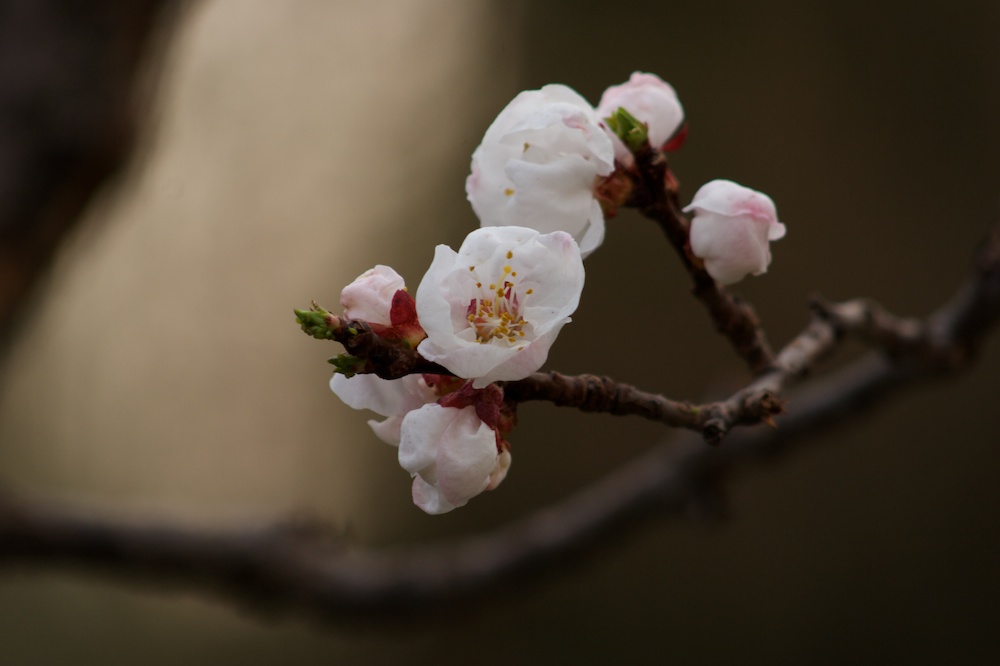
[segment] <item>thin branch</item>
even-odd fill
[[[662,445],[566,499],[497,530],[454,542],[402,551],[352,551],[320,529],[275,525],[228,531],[197,530],[181,525],[140,524],[0,496],[0,565],[26,567],[65,565],[109,575],[135,577],[216,594],[254,609],[308,611],[326,619],[343,619],[402,610],[476,593],[599,541],[598,537],[652,512],[683,509],[703,496],[727,474],[752,461],[801,446],[806,434],[850,421],[844,417],[874,404],[898,389],[964,366],[921,363],[919,357],[873,352],[833,375],[811,382],[794,395],[794,410],[778,418],[778,430],[747,431],[731,437],[724,447],[707,448],[691,437]],[[928,318],[920,336],[873,335],[883,340],[909,339],[916,350],[931,340],[941,356],[968,359],[1000,316],[1000,237],[998,233],[983,253],[990,258],[952,300]],[[838,331],[829,320],[818,319],[775,359],[780,370],[757,381],[782,382],[798,375],[829,345],[827,335]],[[842,327],[863,330],[880,317],[866,317],[862,306],[840,309]]]
[[[686,428],[700,433],[709,444],[718,444],[728,429],[737,424],[751,425],[771,421],[772,417],[783,412],[782,401],[772,392],[765,390],[742,391],[726,401],[699,405],[672,400],[658,394],[648,393],[606,377],[591,375],[568,376],[557,372],[537,373],[523,380],[508,383],[504,386],[505,398],[516,403],[542,399],[558,406],[575,408],[585,412],[605,413],[618,416],[636,415],[674,427]]]
[[[725,336],[756,377],[768,371],[772,368],[773,354],[754,309],[717,283],[704,268],[693,261],[688,251],[689,223],[681,212],[678,197],[678,185],[669,169],[666,157],[662,151],[652,149],[647,142],[634,155],[641,185],[633,190],[634,197],[627,205],[638,208],[643,215],[655,221],[664,232],[693,280],[693,294],[706,308],[718,332]]]
[[[342,318],[332,314],[314,303],[309,310],[295,310],[297,321],[306,334],[321,340],[331,340],[341,343],[349,355],[348,360],[340,357],[331,360],[342,372],[348,365],[352,373],[371,373],[385,379],[397,379],[410,374],[433,374],[453,376],[451,372],[439,364],[427,360],[416,351],[415,345],[395,336],[396,331],[388,327],[373,325],[366,321]]]
[[[570,376],[555,372],[533,374],[526,379],[503,383],[504,395],[508,402],[544,401],[589,412],[622,416],[635,415],[671,426],[698,431],[709,444],[717,445],[733,427],[740,425],[774,424],[772,418],[784,412],[784,401],[780,398],[786,389],[805,376],[818,361],[832,353],[845,333],[853,333],[896,358],[913,358],[931,367],[954,365],[954,356],[965,356],[964,349],[932,339],[929,328],[921,320],[898,318],[870,299],[858,299],[838,304],[829,303],[817,297],[812,304],[815,314],[813,321],[770,361],[769,370],[726,400],[698,405],[647,392],[608,377],[587,374]],[[355,371],[375,373],[386,380],[416,373],[451,375],[448,370],[423,358],[414,348],[377,334],[367,322],[341,319],[317,307],[299,316],[304,330],[315,337],[339,341],[360,363]]]
[[[842,331],[850,333],[883,350],[894,358],[905,356],[917,356],[929,363],[936,362],[937,348],[928,337],[925,322],[915,318],[901,318],[889,312],[881,305],[870,299],[857,299],[837,304],[830,303],[818,297],[812,301],[813,309],[825,320]]]

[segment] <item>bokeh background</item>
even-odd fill
[[[339,403],[326,389],[333,346],[304,337],[290,314],[313,299],[334,306],[342,286],[375,263],[392,264],[415,287],[439,242],[456,246],[477,222],[463,196],[469,157],[493,117],[518,91],[562,81],[592,100],[635,70],[656,72],[675,85],[687,112],[691,137],[672,162],[688,200],[700,183],[721,176],[767,192],[788,226],[769,273],[736,287],[757,309],[778,346],[806,323],[806,298],[872,296],[899,314],[926,315],[959,285],[1000,201],[1000,3],[968,1],[950,7],[904,2],[657,2],[389,0],[366,2],[204,0],[187,4],[147,69],[155,73],[134,161],[87,208],[4,358],[0,389],[0,485],[130,516],[150,515],[216,526],[301,513],[325,519],[363,547],[397,547],[491,528],[582,486],[665,436],[655,424],[525,404],[513,440],[514,467],[501,488],[444,517],[427,517],[410,504],[408,477],[357,414]],[[1000,649],[997,602],[1000,591],[999,348],[993,340],[973,370],[946,383],[920,387],[815,438],[812,447],[731,478],[722,520],[653,520],[541,575],[481,598],[408,618],[321,625],[301,618],[254,616],[216,599],[54,571],[0,571],[0,662],[7,664],[225,664],[606,662],[740,663],[993,663]],[[549,368],[606,374],[676,398],[714,399],[746,380],[743,368],[689,295],[686,277],[654,225],[626,211],[610,222],[605,245],[590,258],[583,304],[553,350]],[[634,325],[634,337],[622,346],[606,337],[607,322]]]

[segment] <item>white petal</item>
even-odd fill
[[[431,515],[438,515],[452,511],[456,506],[450,503],[439,489],[423,480],[421,476],[414,476],[411,493],[414,504],[427,513]]]
[[[770,261],[770,254],[767,238],[767,227],[748,216],[724,216],[712,213],[697,213],[691,227],[690,241],[692,252],[703,260],[710,275],[722,284],[731,284],[740,280],[749,273],[758,274],[765,272]]]
[[[549,84],[538,90],[523,91],[516,96],[500,113],[487,130],[482,141],[488,144],[499,142],[502,136],[523,119],[552,104],[568,104],[583,109],[592,109],[589,102],[569,87],[561,84]]]
[[[394,380],[385,380],[373,374],[365,374],[355,375],[349,378],[337,372],[330,380],[331,390],[346,404],[355,409],[368,409],[384,416],[399,414],[416,408],[437,397],[426,384],[420,375],[410,375]]]
[[[732,181],[720,179],[705,184],[697,191],[691,203],[683,211],[699,210],[730,216],[745,215],[772,223],[777,223],[776,207],[771,199],[765,194],[740,185]]]
[[[461,285],[450,279],[460,264],[460,259],[457,253],[446,245],[437,245],[434,258],[418,287],[415,298],[418,317],[428,337],[418,346],[418,351],[429,360],[436,360],[426,353],[432,347],[439,347],[435,341],[447,342],[449,348],[458,344],[454,339],[458,323],[464,316],[464,310],[472,296],[471,289],[466,289],[466,299],[460,289]],[[457,318],[452,317],[453,300]],[[455,276],[460,278],[461,271]]]
[[[401,430],[402,416],[391,416],[381,421],[382,422],[372,419],[367,422],[372,431],[379,439],[388,444],[394,446],[398,446],[401,438]]]
[[[548,353],[563,324],[571,321],[567,318],[557,325],[553,325],[548,332],[524,345],[519,349],[499,359],[497,363],[492,367],[483,371],[482,375],[474,379],[473,388],[483,388],[491,383],[499,381],[515,381],[529,376],[541,367],[547,359]]]
[[[435,403],[431,403],[409,413],[403,418],[402,433],[398,456],[400,466],[412,474],[416,474],[426,471],[435,464],[438,446],[450,423],[448,410],[456,412],[461,411],[451,408],[445,408]]]
[[[580,240],[594,238],[603,238],[604,224],[603,214],[593,195],[593,184],[597,176],[594,165],[577,156],[567,156],[546,165],[539,165],[521,161],[510,161],[507,165],[507,174],[517,195],[509,200],[503,210],[504,216],[500,224],[529,227],[544,233],[562,230]],[[589,244],[597,245],[591,240]]]
[[[489,481],[486,490],[494,490],[505,478],[508,472],[511,462],[511,455],[506,446],[500,453],[491,472]]]
[[[355,409],[368,409],[388,418],[384,422],[368,421],[377,436],[387,443],[394,445],[399,444],[399,424],[405,414],[426,404],[435,401],[437,397],[420,375],[411,375],[395,380],[385,380],[371,374],[356,375],[349,378],[337,372],[330,380],[331,390],[346,404]]]
[[[440,409],[456,412],[439,444],[436,466],[436,478],[438,486],[449,502],[456,506],[461,506],[484,490],[488,484],[498,456],[495,432],[478,418],[474,406],[461,409],[447,408]]]

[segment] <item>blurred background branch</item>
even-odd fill
[[[171,582],[181,587],[214,592],[259,611],[289,608],[329,618],[373,612],[385,614],[487,590],[517,574],[556,564],[573,553],[611,538],[609,534],[637,518],[684,508],[719,488],[726,473],[748,461],[803,445],[816,429],[847,424],[857,410],[878,405],[891,391],[964,367],[1000,314],[1000,233],[994,233],[981,252],[975,277],[924,326],[913,324],[914,335],[890,334],[900,322],[874,307],[830,307],[825,311],[836,327],[861,329],[877,341],[891,339],[890,349],[876,351],[829,377],[813,380],[791,399],[794,407],[777,421],[777,428],[730,437],[720,448],[710,448],[698,441],[672,439],[573,495],[494,531],[445,544],[382,552],[362,549],[329,537],[336,532],[317,524],[279,523],[246,530],[204,530],[146,520],[131,523],[63,507],[0,496],[0,564],[27,567],[65,565],[122,577],[138,576],[156,584]],[[800,374],[810,369],[814,355],[801,363],[786,362]],[[944,334],[927,343],[930,325]],[[961,326],[973,315],[978,325]],[[943,364],[940,359],[959,359],[959,364]],[[905,348],[896,342],[906,337]]]
[[[0,5],[0,231],[0,340],[7,340],[18,309],[51,262],[60,241],[72,229],[96,191],[127,161],[135,141],[137,120],[147,109],[153,64],[157,62],[155,50],[163,46],[170,25],[175,20],[180,0],[100,0],[93,2],[67,2],[59,0],[4,0]]]

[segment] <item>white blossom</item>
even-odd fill
[[[704,262],[706,271],[721,284],[733,284],[749,274],[759,275],[765,273],[771,260],[769,242],[784,237],[787,227],[778,221],[774,203],[767,195],[726,180],[714,180],[702,186],[696,193],[690,205],[684,208],[685,212],[694,211],[689,240],[692,253]]]
[[[460,409],[433,404],[429,404],[408,414],[403,421],[401,442],[399,448],[399,464],[413,475],[412,497],[415,504],[429,514],[442,514],[464,505],[473,497],[486,490],[492,490],[504,479],[511,460],[507,447],[498,444],[496,432],[478,417],[474,406],[468,406]]]
[[[487,130],[481,143],[472,156],[471,173],[466,182],[467,196],[483,226],[524,226],[547,232],[561,230],[570,233],[577,241],[584,257],[600,245],[604,236],[604,216],[594,193],[596,183],[614,170],[614,150],[609,136],[600,125],[600,119],[591,105],[570,87],[552,83],[540,89],[522,92],[502,111]]]
[[[670,140],[682,126],[684,121],[684,112],[674,89],[659,77],[653,74],[634,72],[626,83],[610,87],[604,92],[598,105],[597,112],[601,118],[609,117],[619,108],[623,108],[637,119],[647,124],[649,143],[655,148],[660,148]],[[616,158],[623,163],[629,164],[633,159],[629,150],[616,136],[612,135]]]
[[[480,389],[491,382],[522,379],[541,367],[555,338],[577,307],[584,282],[584,271],[579,249],[571,236],[563,232],[545,234],[523,227],[482,227],[469,234],[457,253],[448,246],[437,245],[434,260],[416,291],[417,315],[428,337],[418,346],[418,352],[427,359],[439,363],[459,377],[475,380],[473,386]]]

